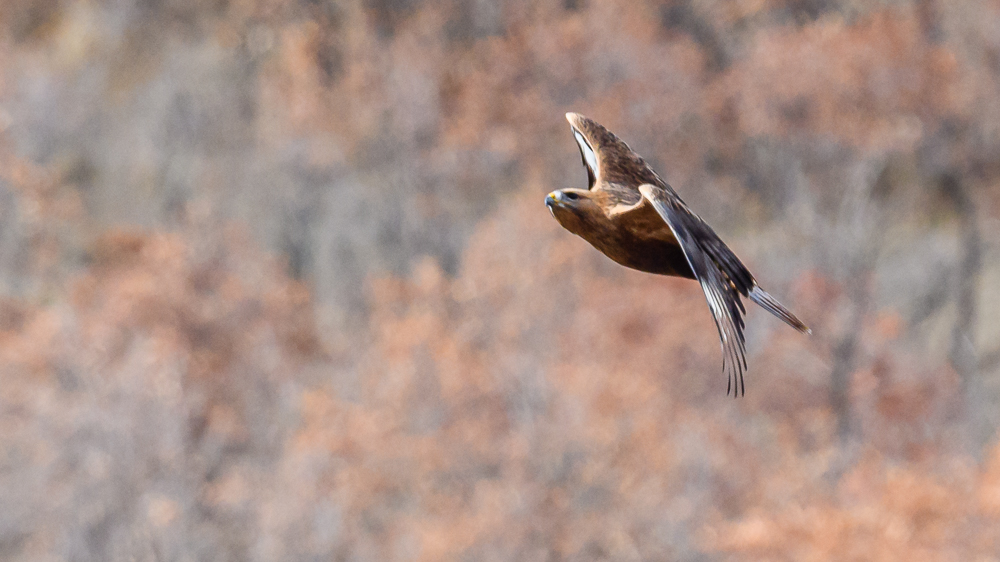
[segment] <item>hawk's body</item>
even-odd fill
[[[641,204],[644,200],[636,189],[632,192],[639,197],[629,205],[628,200],[606,190],[593,190],[592,197],[603,212],[597,212],[568,214],[557,217],[566,229],[582,237],[606,255],[621,265],[649,273],[679,276],[694,279],[694,275],[680,246],[669,227],[650,204]]]
[[[745,310],[740,297],[748,297],[798,330],[808,332],[808,328],[791,313],[760,288],[750,272],[705,222],[692,212],[668,184],[653,171],[644,160],[615,135],[594,121],[575,113],[568,113],[566,117],[570,123],[588,173],[589,189],[564,189],[549,193],[546,203],[553,215],[565,229],[580,236],[619,264],[645,272],[696,279],[701,284],[718,327],[724,353],[724,368],[730,376],[730,390],[743,392],[743,373],[746,368],[743,331]]]

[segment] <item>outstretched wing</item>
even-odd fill
[[[756,282],[751,274],[735,255],[703,220],[688,209],[685,203],[672,191],[650,184],[644,184],[639,187],[640,194],[648,200],[670,228],[681,247],[689,265],[705,294],[719,333],[723,352],[723,369],[728,378],[727,393],[733,392],[735,396],[745,394],[744,373],[746,369],[744,329],[745,309],[740,297],[746,297],[756,289]]]

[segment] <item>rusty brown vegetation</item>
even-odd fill
[[[15,0],[0,6],[0,560],[1000,560],[1000,323],[1000,101],[1000,3],[929,0],[559,1],[388,0],[64,1]],[[585,177],[562,114],[569,109],[591,115],[628,140],[734,248],[767,288],[810,324],[816,335],[806,339],[756,309],[749,315],[747,396],[726,399],[716,332],[697,284],[625,271],[558,227],[541,202],[551,188],[584,185]]]

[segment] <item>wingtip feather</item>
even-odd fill
[[[755,285],[748,295],[750,299],[769,312],[800,332],[812,335],[812,330],[800,320],[791,312],[769,294],[758,286]]]

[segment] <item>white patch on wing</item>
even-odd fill
[[[595,177],[598,176],[598,161],[594,152],[590,147],[580,132],[574,129],[574,133],[575,139],[580,147],[587,165],[589,166]]]

